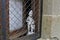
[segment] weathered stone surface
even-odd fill
[[[52,14],[55,15],[60,15],[60,0],[53,0],[52,3],[53,1],[52,6]]]
[[[52,23],[51,34],[52,37],[58,37],[59,39],[60,40],[60,16],[56,16],[58,17],[53,17]]]
[[[52,0],[43,0],[43,15],[52,15]]]
[[[60,15],[60,0],[55,1],[57,0],[43,0],[43,11],[44,15]]]
[[[52,37],[57,37],[60,38],[60,31],[59,30],[60,30],[60,0],[43,0],[43,15],[47,16],[43,18],[43,23],[44,25],[42,25],[42,35],[43,37],[48,37],[48,35],[50,35],[50,32],[51,32],[51,35]],[[49,19],[51,22],[45,20],[48,20],[47,18],[49,18]],[[52,18],[48,17],[48,16],[51,16]],[[47,28],[46,31],[45,28]],[[48,30],[48,31],[47,30]],[[48,33],[47,33],[48,32]],[[39,40],[40,40],[40,39]]]
[[[21,38],[10,39],[11,40],[36,40],[36,39],[35,35],[28,35],[30,36],[19,37]]]
[[[50,36],[51,29],[52,17],[50,16],[43,16],[42,25],[42,38],[49,38]]]

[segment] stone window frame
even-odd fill
[[[33,12],[35,15],[32,16],[35,17],[36,16],[36,19],[38,17],[38,19],[37,22],[38,22],[37,27],[36,27],[37,29],[36,29],[36,34],[30,35],[29,36],[25,36],[20,38],[25,38],[26,39],[27,38],[27,40],[29,39],[27,37],[29,37],[31,39],[32,38],[33,39],[33,38],[41,38],[41,29],[42,27],[41,27],[42,26],[41,23],[42,23],[42,3],[43,3],[42,0],[36,0],[34,2],[35,5],[32,5],[32,6],[36,6],[34,8],[32,8],[34,10],[34,12]],[[7,23],[6,23],[6,34],[7,34],[7,40],[10,36],[9,35],[11,34],[9,33],[9,0],[6,0],[6,6],[5,6],[5,11],[7,16],[6,19],[5,19]],[[17,32],[17,33],[20,32],[21,30],[13,32],[13,34]],[[26,30],[26,27],[23,29]],[[23,14],[23,17],[25,14]],[[14,36],[11,36],[11,38]],[[34,19],[36,21],[35,18]],[[19,39],[19,36],[18,39]],[[34,9],[35,8],[35,10]],[[35,13],[37,13],[35,14]],[[37,16],[36,15],[37,14]],[[33,1],[33,0],[32,0]],[[38,4],[38,5],[37,5]],[[24,8],[25,9],[25,8]],[[36,11],[36,12],[35,11]],[[25,25],[25,24],[24,24]],[[16,38],[16,37],[15,38]]]

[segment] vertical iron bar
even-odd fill
[[[2,40],[6,40],[6,17],[5,6],[6,2],[5,4],[6,0],[2,0]]]

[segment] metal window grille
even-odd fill
[[[5,3],[5,7],[4,7],[5,9],[4,10],[5,10],[5,14],[7,14],[5,15],[6,16],[5,19],[3,21],[5,20],[6,24],[5,26],[6,26],[6,32],[5,33],[6,33],[6,35],[11,36],[13,33],[14,35],[20,32],[25,32],[22,36],[22,33],[20,33],[19,37],[26,35],[26,32],[27,32],[27,23],[26,23],[26,20],[28,16],[28,14],[30,10],[33,10],[33,19],[35,20],[35,32],[38,33],[40,32],[40,10],[39,9],[40,9],[40,3],[39,3],[39,0],[23,0],[23,1],[22,0],[7,0],[5,1],[6,3]],[[13,28],[13,30],[15,30],[14,32],[10,33],[11,28]],[[21,1],[23,2],[21,3]],[[18,28],[16,28],[17,26]],[[20,28],[22,29],[20,30]],[[18,31],[17,29],[19,29]],[[23,30],[22,27],[23,27]],[[17,37],[18,37],[18,34]],[[10,27],[12,27],[10,28]],[[10,28],[10,30],[9,29]],[[22,5],[22,6],[21,6]],[[16,29],[16,30],[15,29]],[[26,31],[26,32],[25,31]],[[5,34],[4,34],[5,35]],[[38,34],[39,35],[39,34]],[[4,38],[5,38],[5,37]]]
[[[9,28],[10,26],[10,31],[16,30],[21,28],[22,27],[22,23],[23,13],[23,7],[22,0],[9,0],[9,17],[10,21],[9,19],[10,24]]]

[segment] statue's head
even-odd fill
[[[29,16],[32,16],[33,15],[33,11],[32,10],[29,12]]]

